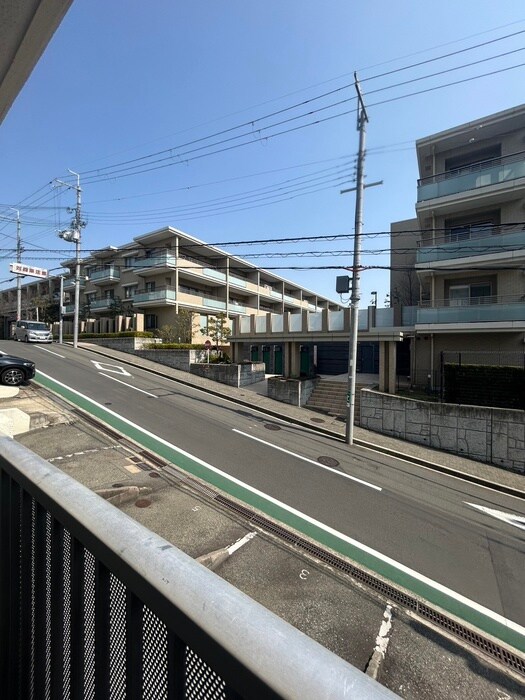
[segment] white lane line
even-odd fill
[[[45,373],[39,371],[40,375],[91,404],[101,411],[115,418],[133,429],[179,454],[186,457],[203,466],[218,475],[276,506],[351,545],[371,555],[424,584],[452,598],[460,603],[501,624],[525,637],[525,627],[439,583],[370,547],[286,504],[259,490],[167,441],[94,400]]]
[[[486,514],[503,521],[512,526],[525,530],[525,517],[513,513],[509,513],[468,502],[464,502],[465,504]]]
[[[65,359],[65,356],[53,351],[43,347],[37,346],[37,348],[36,349],[47,352],[56,356],[60,358]]]
[[[382,488],[336,469],[324,465],[314,460],[305,457],[298,454],[277,446],[271,443],[237,429],[231,429],[235,432],[272,448],[299,459],[314,465],[319,468],[329,471],[338,475],[356,482],[378,491],[382,491]]]
[[[230,556],[232,554],[239,549],[245,544],[256,536],[257,532],[251,532],[246,535],[227,548],[226,552],[227,551]]]
[[[100,375],[104,377],[112,380],[122,384],[127,387],[135,390],[154,398],[159,398],[156,395],[138,388],[128,384],[127,383],[113,377],[109,375],[107,375],[101,372],[99,372]],[[57,380],[52,380],[55,381]]]

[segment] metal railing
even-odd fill
[[[525,151],[516,152],[516,153],[475,162],[461,167],[444,171],[418,180],[418,186],[424,185],[430,183],[436,183],[453,178],[459,177],[466,174],[476,173],[482,170],[523,161],[525,158]]]
[[[422,308],[433,308],[452,307],[452,308],[468,306],[491,305],[500,304],[504,305],[509,304],[525,304],[525,295],[485,295],[483,296],[472,296],[464,298],[446,298],[421,301],[419,305]]]
[[[513,238],[507,238],[508,234],[524,233],[525,228],[523,223],[510,223],[508,224],[476,224],[452,227],[445,230],[434,230],[434,234],[432,238],[432,230],[425,231],[426,237],[417,241],[417,248],[430,248],[443,245],[447,245],[451,247],[455,245],[461,250],[468,246],[468,241],[475,241],[487,239],[493,239],[485,242],[490,252],[494,246],[512,245]],[[515,245],[523,247],[521,239],[516,241]],[[482,248],[483,244],[475,244],[478,248]]]
[[[52,465],[9,438],[0,438],[0,674],[3,697],[22,700],[55,698],[316,698],[393,698],[392,693],[234,588],[234,587]]]

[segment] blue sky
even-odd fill
[[[268,0],[265,4],[237,0],[192,2],[117,0],[76,0],[0,128],[0,290],[12,285],[8,263],[14,261],[16,229],[12,207],[21,210],[24,262],[55,270],[74,250],[57,237],[56,231],[67,226],[75,201],[74,190],[49,185],[56,178],[73,183],[68,168],[81,174],[84,219],[83,250],[121,244],[168,224],[336,300],[335,278],[346,270],[323,269],[352,264],[353,234],[355,195],[338,193],[353,185],[357,141],[353,73],[357,70],[368,109],[366,181],[384,180],[384,185],[365,190],[363,232],[374,235],[363,238],[363,266],[389,265],[387,232],[392,221],[414,217],[417,175],[414,140],[525,102],[525,65],[525,40],[525,8],[521,1],[458,0],[353,3],[346,0]],[[375,290],[381,306],[389,287],[388,270],[364,270],[361,277],[361,306],[366,306]],[[455,81],[466,82],[408,97],[402,96]],[[295,243],[256,242],[293,237]],[[335,239],[301,240],[301,238],[339,236]]]

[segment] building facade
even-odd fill
[[[411,335],[411,374],[416,384],[439,384],[443,352],[485,353],[487,364],[513,362],[511,358],[500,362],[498,355],[523,358],[525,333],[525,104],[419,140],[416,144],[419,170],[415,219],[391,224],[392,265],[391,294],[397,308],[396,323]]]
[[[102,332],[129,327],[141,330],[154,330],[173,323],[175,316],[184,310],[193,312],[193,341],[203,343],[209,318],[223,313],[230,321],[241,315],[311,311],[334,310],[341,308],[337,303],[274,274],[173,228],[168,227],[137,237],[123,246],[104,248],[81,260],[80,307],[83,329]],[[46,295],[55,300],[60,297],[60,279],[55,277],[44,281],[37,281],[22,285],[22,315],[34,318],[38,300]],[[61,263],[69,271],[63,282],[64,294],[63,317],[71,324],[74,316],[75,258]],[[0,311],[4,318],[4,338],[10,322],[16,319],[16,287],[0,292]]]

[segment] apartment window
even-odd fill
[[[136,261],[136,257],[125,257],[124,260],[124,264],[125,268],[129,269],[134,267]]]
[[[155,290],[156,285],[155,281],[150,281],[145,283],[145,288],[146,292],[154,292]]]
[[[450,219],[445,221],[446,237],[447,242],[454,242],[486,237],[490,235],[496,235],[500,233],[499,227],[501,220],[500,211],[496,210],[473,216]]]
[[[501,143],[495,145],[474,151],[461,155],[448,158],[445,161],[445,172],[454,171],[454,174],[463,169],[469,170],[474,166],[481,166],[488,161],[492,161],[501,157]],[[488,168],[492,163],[487,163]]]
[[[489,303],[492,299],[492,288],[490,283],[471,283],[473,284],[457,285],[449,287],[449,306],[467,306],[475,304]]]
[[[145,314],[144,321],[146,330],[153,330],[157,328],[157,316],[154,314]]]
[[[104,293],[104,298],[107,300],[114,299],[114,290],[106,290]]]
[[[132,299],[137,292],[138,288],[138,285],[132,285],[124,288],[124,298],[127,299]]]

